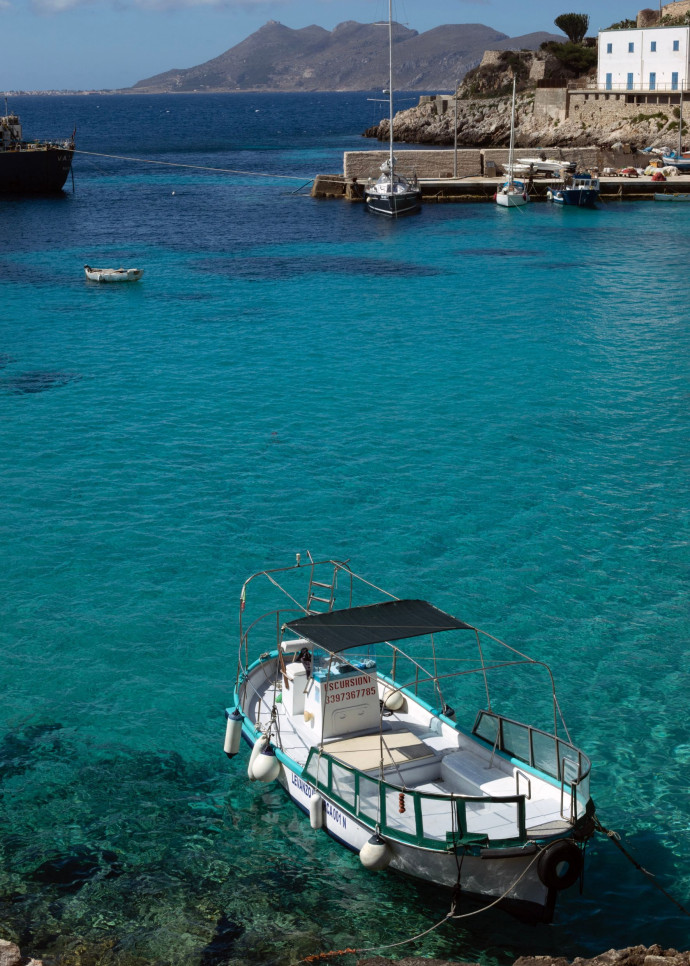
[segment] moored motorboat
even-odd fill
[[[421,191],[416,178],[408,179],[395,170],[397,159],[393,157],[386,160],[381,166],[382,173],[378,179],[367,184],[365,191],[365,201],[368,210],[377,213],[392,216],[415,213],[419,211],[421,206]]]
[[[542,674],[546,666],[421,599],[398,599],[355,574],[346,562],[297,557],[295,565],[257,572],[243,584],[240,596],[240,645],[233,706],[226,710],[225,752],[233,758],[243,738],[252,748],[247,771],[250,781],[279,782],[294,804],[309,817],[310,824],[358,854],[365,869],[389,868],[485,902],[497,903],[525,918],[550,921],[558,893],[582,877],[585,843],[594,831],[594,807],[589,793],[590,759],[569,740],[548,669],[546,679],[551,731],[500,713],[490,689],[502,676],[509,689],[525,669]],[[452,699],[470,715],[467,725],[457,722],[447,699]],[[476,704],[469,704],[470,686],[475,677],[481,689]],[[334,607],[341,596],[346,606]]]
[[[91,281],[107,283],[118,283],[136,281],[140,279],[143,275],[143,270],[136,268],[125,269],[121,268],[116,269],[112,268],[93,268],[86,264],[84,267],[86,278]]]
[[[599,197],[600,186],[598,178],[594,178],[591,174],[579,173],[557,185],[552,185],[547,191],[547,200],[560,204],[568,206],[586,207],[590,208],[595,207]]]
[[[0,117],[0,192],[22,194],[46,194],[60,191],[63,187],[70,171],[74,152],[74,132],[71,138],[61,141],[25,141],[19,116],[13,113],[8,113],[6,105],[6,114]]]
[[[690,193],[684,193],[675,192],[671,193],[655,193],[653,198],[657,201],[668,202],[690,202]]]

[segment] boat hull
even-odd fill
[[[421,210],[421,190],[411,190],[403,192],[388,192],[366,191],[365,198],[367,210],[373,213],[393,217],[417,213]]]
[[[87,279],[92,282],[113,284],[137,281],[143,276],[143,270],[139,269],[93,269],[85,265],[85,274]]]
[[[495,200],[498,206],[509,208],[521,207],[527,204],[529,199],[525,192],[510,192],[500,191],[496,193]]]
[[[71,148],[42,146],[35,149],[8,150],[0,152],[0,192],[7,194],[46,194],[60,192],[67,179],[71,168],[73,152]]]
[[[595,207],[599,199],[599,195],[598,191],[591,189],[558,189],[548,192],[552,196],[548,199],[554,203],[566,206],[584,207],[591,208]]]
[[[676,167],[679,171],[690,172],[690,156],[684,154],[681,156],[674,155],[664,156],[662,158],[664,166],[671,166]]]
[[[435,852],[397,841],[389,844],[394,854],[388,868],[411,878],[449,889],[455,889],[459,881],[461,894],[479,903],[488,904],[498,900],[503,909],[526,920],[544,922],[552,921],[557,891],[547,888],[541,881],[537,872],[538,852],[536,846],[519,849],[480,849],[476,855],[458,855],[454,852]],[[339,803],[334,802],[319,789],[323,802],[323,831],[340,844],[358,854],[374,832]],[[317,793],[315,787],[293,770],[280,755],[283,765],[278,781],[291,800],[308,816],[312,798]],[[244,737],[251,745],[251,738]],[[507,853],[502,858],[500,851]]]
[[[671,202],[690,202],[690,193],[655,193],[654,198],[656,201]]]

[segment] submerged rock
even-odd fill
[[[42,961],[31,958],[29,959],[22,957],[21,950],[16,944],[4,939],[0,939],[0,966],[42,966]]]
[[[77,846],[69,851],[55,856],[45,861],[34,870],[32,878],[45,884],[56,886],[65,892],[76,892],[87,882],[95,878],[112,878],[122,872],[116,853],[110,850],[93,851],[84,846]]]

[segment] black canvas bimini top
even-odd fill
[[[301,637],[333,653],[352,648],[390,641],[417,637],[448,630],[473,630],[472,626],[449,615],[424,600],[393,600],[383,603],[310,615],[288,622],[285,626]]]

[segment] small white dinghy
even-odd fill
[[[242,737],[252,748],[246,773],[251,781],[278,782],[311,824],[357,854],[367,870],[390,869],[505,908],[524,918],[550,922],[558,894],[581,880],[585,845],[594,831],[594,805],[590,796],[590,760],[566,734],[548,667],[421,599],[400,600],[356,575],[344,560],[304,561],[298,553],[295,565],[257,573],[243,584],[240,599],[240,645],[233,706],[226,710],[225,752],[231,757],[238,753]],[[490,685],[504,681],[508,695],[529,670],[545,685],[544,704],[533,689],[526,691],[550,724],[550,731],[503,715],[490,697]],[[445,701],[442,689],[460,699],[462,724]]]
[[[89,281],[112,283],[137,281],[143,276],[143,270],[136,268],[125,269],[123,268],[116,269],[110,268],[94,268],[85,264],[84,269],[86,277]]]

